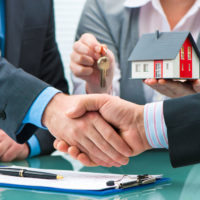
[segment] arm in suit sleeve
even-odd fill
[[[168,134],[169,148],[170,156],[173,167],[177,167],[186,165],[193,164],[200,162],[200,93],[198,94],[192,95],[176,99],[172,99],[170,100],[164,101],[164,116]]]
[[[40,75],[40,79],[41,79],[58,89],[66,93],[68,93],[68,86],[67,82],[64,77],[64,73],[63,66],[55,38],[55,32],[54,17],[53,4],[51,0],[51,5],[50,9],[51,9],[49,17],[49,23],[46,35],[46,39],[44,48],[43,53],[41,65],[40,70],[41,68]],[[36,138],[34,139],[38,140],[38,147],[34,142],[32,147],[32,143],[31,141],[28,143],[31,151],[39,152],[41,155],[50,153],[54,151],[53,144],[54,138],[47,130],[43,130],[39,128],[38,128],[35,133]],[[40,149],[40,153],[39,151],[35,151],[36,147]]]
[[[21,134],[20,138],[17,137],[16,134],[20,127],[27,111],[35,99],[45,88],[49,86],[48,84],[31,75],[27,73],[21,69],[17,69],[4,58],[0,58],[0,97],[1,95],[0,102],[0,126],[10,137],[19,142],[23,142],[27,139],[32,135],[35,128],[33,125],[31,129],[29,125],[24,128],[30,129],[30,131],[24,138]]]

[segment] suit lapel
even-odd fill
[[[25,12],[24,3],[25,0],[7,0],[5,1],[6,3],[5,7],[6,11],[6,35],[5,52],[5,56],[8,60],[11,63],[17,67],[18,67],[20,57],[21,45],[21,41],[23,33],[24,19]]]

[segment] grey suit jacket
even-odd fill
[[[91,33],[95,35],[100,42],[106,44],[108,48],[112,50],[115,55],[116,60],[119,64],[121,72],[121,78],[120,82],[121,92],[120,96],[124,99],[133,102],[140,104],[145,104],[146,102],[143,89],[143,84],[141,80],[134,80],[130,79],[131,75],[131,64],[128,60],[128,58],[136,44],[139,38],[138,33],[138,18],[139,10],[138,8],[134,9],[125,8],[123,4],[125,0],[87,0],[80,20],[76,36],[76,40],[80,38],[83,33]]]
[[[48,131],[39,129],[34,126],[29,124],[25,126],[21,133],[17,135],[16,134],[19,129],[27,111],[35,99],[49,84],[65,92],[68,92],[68,86],[64,76],[63,67],[55,39],[55,35],[53,7],[53,0],[6,0],[6,31],[5,58],[0,58],[0,128],[4,130],[8,135],[18,142],[22,143],[29,139],[29,137],[35,132],[40,144],[42,153],[50,153],[53,149],[52,143],[54,139]]]

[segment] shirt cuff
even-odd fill
[[[23,121],[23,125],[24,124],[30,123],[40,128],[46,129],[47,128],[43,126],[41,122],[43,113],[47,105],[50,101],[56,94],[60,92],[60,91],[52,87],[47,87],[47,88],[43,90],[40,94],[35,100],[29,109]]]
[[[146,104],[144,108],[144,124],[146,135],[147,138],[150,145],[154,148],[168,148],[168,147],[167,128],[165,122],[163,114],[163,102],[158,102],[154,103]]]
[[[27,143],[29,146],[30,151],[29,156],[30,157],[36,156],[40,154],[41,152],[41,150],[39,142],[36,136],[34,134],[27,142]]]

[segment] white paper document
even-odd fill
[[[8,184],[26,186],[32,186],[33,188],[38,187],[46,187],[63,189],[78,190],[101,190],[105,189],[114,188],[114,186],[108,186],[106,185],[107,181],[116,181],[122,178],[124,179],[120,181],[121,183],[129,181],[136,180],[137,179],[137,175],[133,175],[125,176],[117,174],[92,173],[84,172],[79,172],[64,170],[51,170],[28,168],[16,166],[11,166],[15,168],[20,168],[24,169],[31,170],[53,173],[58,175],[62,175],[64,178],[62,179],[54,180],[31,178],[19,177],[3,175],[0,174],[0,184]],[[162,176],[160,175],[152,175],[156,178],[160,178]]]

